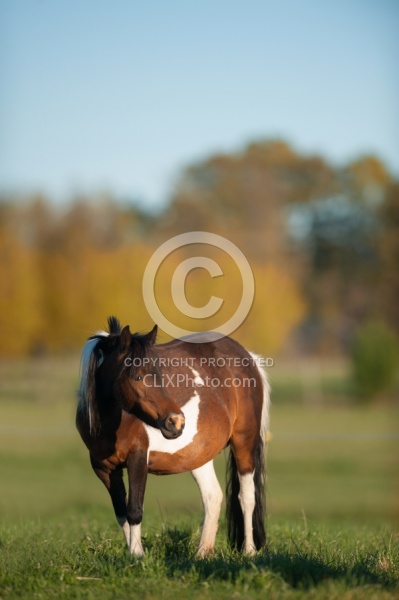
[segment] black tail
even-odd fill
[[[226,516],[227,520],[228,536],[231,547],[240,550],[242,549],[244,542],[244,527],[243,514],[239,500],[239,483],[236,460],[233,453],[230,448],[230,454],[227,467],[226,500]],[[253,536],[256,549],[258,550],[265,546],[266,542],[265,519],[266,508],[265,493],[265,451],[263,439],[260,437],[256,450],[255,459],[254,481],[255,487],[255,506],[253,514]]]

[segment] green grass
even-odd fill
[[[199,598],[204,595],[213,598],[348,598],[352,599],[391,598],[398,592],[399,564],[399,542],[386,526],[308,525],[272,518],[269,527],[269,547],[254,558],[246,558],[230,551],[221,538],[213,558],[195,561],[194,554],[199,535],[190,518],[179,518],[177,528],[170,523],[160,525],[149,517],[144,541],[146,557],[138,561],[128,555],[116,526],[109,524],[108,514],[98,509],[90,511],[69,511],[60,518],[24,522],[3,528],[0,552],[1,564],[0,587],[2,598],[186,598]]]
[[[0,363],[0,599],[23,598],[179,598],[320,598],[399,598],[399,540],[397,502],[398,442],[398,415],[393,405],[359,408],[340,401],[335,409],[331,401],[325,404],[306,402],[303,389],[315,389],[312,381],[300,389],[293,382],[291,392],[303,401],[291,404],[277,394],[273,399],[271,439],[268,454],[268,548],[251,560],[231,552],[227,545],[223,518],[217,540],[217,550],[212,558],[200,561],[193,558],[199,538],[202,510],[198,489],[189,474],[162,478],[150,477],[145,497],[144,534],[145,558],[139,562],[128,555],[105,489],[92,473],[86,451],[74,428],[74,395],[79,359],[73,358]],[[226,457],[222,453],[217,460],[217,470],[223,484]],[[286,373],[273,373],[275,388],[284,389]],[[338,375],[332,370],[327,376],[331,390],[340,386]]]

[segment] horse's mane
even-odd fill
[[[80,384],[78,392],[78,410],[81,414],[85,415],[89,422],[90,433],[95,435],[99,433],[101,426],[100,417],[98,409],[96,393],[96,373],[98,368],[102,363],[107,353],[117,347],[120,341],[120,335],[122,331],[122,327],[119,320],[115,316],[111,316],[107,319],[108,331],[100,331],[89,337],[82,351],[81,360],[81,369]],[[151,344],[148,334],[133,333],[131,337],[130,347],[126,351],[126,356],[131,355],[138,360],[138,364],[147,355],[148,349]],[[134,377],[136,371],[140,368],[137,363],[123,369],[115,375],[115,379],[119,379],[126,376]]]
[[[110,316],[107,321],[109,334],[120,334],[122,329],[119,319],[114,316]]]

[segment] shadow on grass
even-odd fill
[[[253,557],[247,557],[235,551],[228,549],[224,551],[216,551],[213,556],[203,559],[195,559],[196,548],[192,541],[192,532],[187,529],[183,531],[171,530],[166,531],[163,541],[167,574],[171,578],[195,571],[199,581],[206,581],[215,580],[236,582],[242,579],[253,579],[255,583],[268,578],[277,578],[285,582],[290,587],[306,590],[317,586],[327,580],[340,582],[350,587],[369,585],[377,585],[389,590],[397,587],[399,582],[395,576],[388,570],[378,569],[376,562],[372,557],[363,557],[353,561],[348,559],[348,565],[334,565],[333,560],[312,555],[310,550],[308,554],[302,553],[300,549],[283,551],[270,548],[265,549]]]

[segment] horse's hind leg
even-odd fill
[[[239,486],[240,484],[239,500],[243,514],[244,524],[244,552],[249,555],[253,555],[256,551],[253,535],[253,514],[255,507],[255,495],[254,472],[247,473],[241,475],[238,471]]]
[[[213,461],[210,461],[201,467],[192,471],[192,474],[199,487],[205,512],[205,516],[199,548],[196,555],[198,557],[202,557],[213,552],[217,530],[223,495],[222,491],[214,470]]]
[[[230,523],[229,528],[230,538],[234,545],[243,550],[246,554],[251,555],[264,546],[266,541],[264,525],[264,448],[261,436],[252,436],[235,434],[231,441],[231,449],[233,454],[230,460],[230,477],[231,481],[230,496],[228,500],[228,513],[230,510]],[[239,506],[237,506],[237,495]]]

